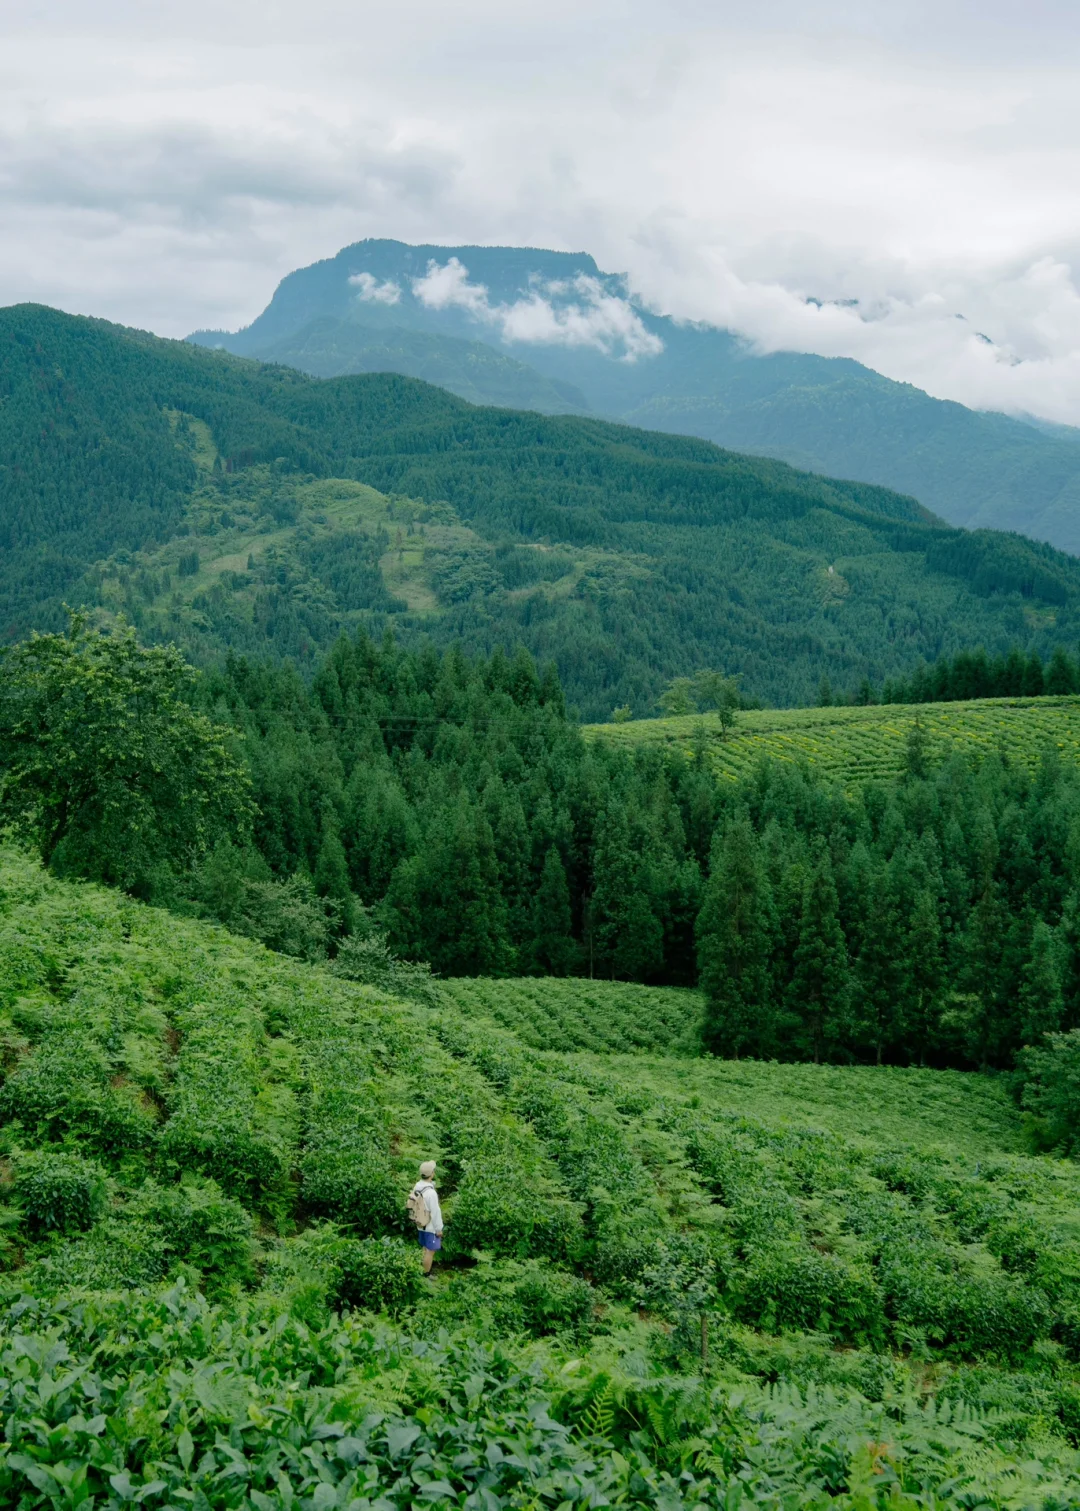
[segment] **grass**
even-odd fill
[[[1056,749],[1064,759],[1080,762],[1080,697],[1053,697],[994,699],[913,706],[899,705],[742,711],[725,739],[716,714],[695,715],[586,726],[587,736],[630,747],[657,744],[691,753],[703,739],[710,764],[721,778],[736,782],[763,757],[810,767],[845,782],[896,777],[902,769],[906,744],[915,720],[919,718],[930,740],[930,760],[941,760],[954,751],[983,755],[997,751],[1032,766],[1047,748]]]

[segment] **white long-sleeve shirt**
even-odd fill
[[[423,1191],[430,1219],[422,1230],[435,1234],[441,1234],[443,1230],[443,1219],[437,1191],[433,1183],[427,1180],[419,1180],[414,1187],[413,1191]]]

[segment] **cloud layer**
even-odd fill
[[[536,281],[528,294],[510,303],[492,303],[486,286],[469,280],[468,271],[456,256],[442,264],[431,259],[425,277],[413,280],[412,290],[421,303],[432,309],[460,308],[478,320],[494,326],[505,341],[547,345],[588,346],[628,363],[663,351],[663,341],[648,330],[627,299],[610,294],[597,279],[581,274],[570,280]]]
[[[945,397],[1080,424],[1080,30],[1065,0],[937,0],[824,0],[812,10],[794,0],[763,0],[751,11],[724,0],[591,0],[590,6],[465,0],[453,9],[416,0],[406,16],[360,0],[191,1],[180,14],[126,0],[102,0],[90,11],[71,0],[45,0],[0,26],[0,303],[30,298],[170,333],[250,321],[285,273],[367,235],[449,244],[539,245],[591,252],[656,310],[734,327],[765,350],[789,347],[851,357]],[[424,297],[456,301],[512,341],[587,343],[628,359],[647,356],[650,333],[604,285],[540,289],[507,306],[444,266]],[[392,305],[393,288],[357,283],[357,298]]]

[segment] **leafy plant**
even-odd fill
[[[102,1167],[74,1152],[48,1148],[21,1152],[15,1157],[12,1190],[30,1234],[68,1233],[88,1229],[104,1209],[108,1194],[108,1181]]]

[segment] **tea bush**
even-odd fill
[[[70,1232],[88,1229],[104,1209],[108,1192],[107,1178],[101,1167],[76,1153],[46,1149],[20,1153],[14,1162],[13,1194],[22,1212],[27,1231],[33,1235]]]
[[[390,1238],[369,1239],[345,1240],[336,1255],[337,1282],[335,1289],[336,1300],[344,1305],[372,1312],[385,1311],[395,1315],[418,1297],[422,1275],[418,1246],[410,1248]]]
[[[0,1504],[27,1508],[58,1504],[273,1507],[458,1499],[538,1511],[618,1501],[670,1511],[757,1505],[880,1511],[883,1505],[1073,1505],[1078,1462],[1064,1441],[1080,1432],[1080,1173],[1069,1163],[1022,1154],[1023,1123],[993,1084],[975,1077],[634,1056],[564,1054],[534,1048],[488,1019],[402,1001],[209,928],[48,878],[13,851],[0,852],[0,1048],[7,1274],[0,1278]],[[448,1228],[433,1280],[425,1283],[402,1205],[420,1158],[436,1157]],[[111,1197],[46,1220],[18,1187],[32,1169],[78,1169]],[[123,1103],[131,1125],[100,1111]]]

